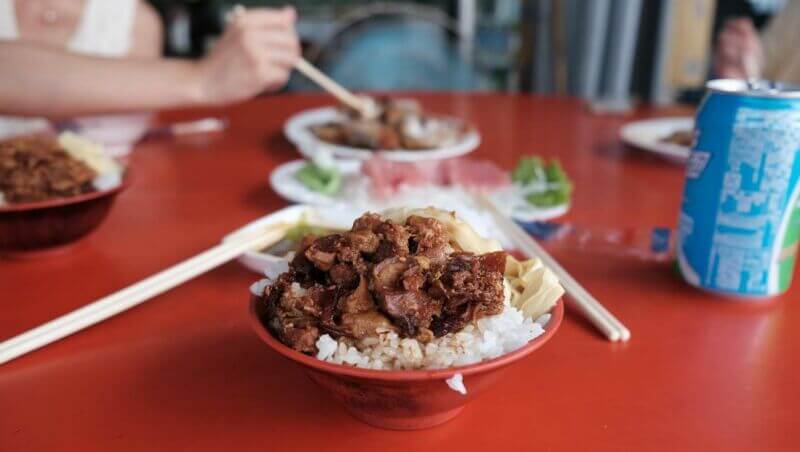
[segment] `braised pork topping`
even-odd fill
[[[7,203],[20,203],[41,201],[49,199],[74,196],[93,191],[92,181],[96,177],[96,173],[84,163],[74,159],[60,147],[56,140],[42,137],[23,137],[0,141],[0,191]]]
[[[306,237],[291,262],[289,270],[264,289],[260,302],[266,304],[266,323],[273,334],[286,345],[305,353],[316,353],[315,342],[322,333],[356,340],[378,335],[382,331],[396,331],[400,337],[412,337],[424,342],[459,330],[475,319],[500,313],[503,309],[504,292],[503,279],[506,257],[503,251],[477,255],[463,251],[450,239],[443,225],[438,220],[412,215],[403,224],[393,223],[376,214],[368,213],[357,219],[350,231],[319,237]]]

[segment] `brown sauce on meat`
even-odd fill
[[[669,135],[662,138],[660,141],[686,147],[691,147],[693,143],[694,137],[694,130],[679,130],[674,132]]]
[[[467,132],[467,127],[460,122],[446,121],[441,125],[446,125],[448,130],[444,137],[439,139],[428,137],[421,139],[405,132],[404,121],[408,118],[414,117],[423,123],[430,121],[443,121],[443,118],[425,113],[419,103],[409,99],[393,99],[386,97],[376,99],[381,114],[375,118],[363,118],[355,111],[346,111],[346,119],[310,126],[310,131],[318,138],[323,141],[334,144],[372,150],[391,150],[396,149],[417,150],[440,147],[440,140],[461,137]]]
[[[39,137],[27,137],[25,138],[16,138],[0,142],[0,189],[6,202],[11,203],[20,203],[41,201],[53,198],[71,197],[93,191],[92,181],[96,177],[96,173],[84,163],[74,159],[58,145],[54,139]]]
[[[322,333],[355,340],[378,335],[378,330],[394,330],[402,337],[412,337],[424,342],[457,331],[473,320],[502,312],[504,298],[503,275],[507,253],[499,252],[476,255],[457,249],[438,220],[413,215],[402,224],[390,222],[375,214],[368,213],[356,220],[351,230],[340,234],[306,238],[290,264],[289,271],[281,275],[261,294],[260,302],[265,304],[265,322],[273,334],[285,344],[304,353],[316,353],[315,342]]]

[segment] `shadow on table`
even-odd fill
[[[275,193],[269,182],[265,180],[247,190],[242,200],[244,205],[258,209],[259,211],[263,211],[265,215],[275,211],[286,206],[287,201]]]
[[[270,172],[267,172],[265,178],[256,185],[248,189],[242,201],[248,206],[253,207],[265,212],[272,212],[285,206],[286,202],[272,190],[268,179]],[[288,141],[281,132],[276,132],[264,138],[264,152],[269,154],[270,160],[277,162],[270,171],[282,163],[302,157],[295,148],[293,144]]]
[[[262,344],[246,325],[239,325],[206,333],[195,334],[177,341],[170,349],[154,355],[150,367],[143,367],[137,381],[139,386],[131,389],[139,394],[139,402],[146,405],[147,411],[159,412],[180,422],[202,425],[219,423],[236,424],[238,428],[251,428],[274,432],[282,424],[295,424],[302,422],[329,423],[347,419],[347,416],[331,417],[329,411],[341,409],[337,404],[307,378],[298,366],[285,360]]]
[[[565,304],[565,315],[564,322],[569,322],[578,325],[586,333],[592,336],[596,339],[602,340],[606,340],[606,336],[596,327],[589,321],[587,317],[568,300],[566,295],[564,300]]]
[[[685,285],[669,263],[643,262],[635,258],[603,256],[595,256],[597,259],[571,259],[567,257],[562,258],[561,262],[592,295],[596,298],[637,336],[637,329],[640,318],[653,310],[681,310],[680,306],[687,298],[691,297],[693,289]],[[588,333],[598,338],[605,339],[604,335],[567,299],[566,304],[567,311],[565,321],[578,325]]]
[[[278,131],[273,133],[265,138],[264,143],[265,150],[273,156],[288,159],[294,159],[302,157],[291,142],[287,140],[282,131]]]
[[[616,160],[624,160],[631,163],[653,165],[668,167],[672,167],[681,171],[685,163],[681,159],[667,157],[650,152],[622,143],[617,140],[610,141],[601,143],[594,147],[594,152],[599,156]]]

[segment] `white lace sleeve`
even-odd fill
[[[110,57],[121,57],[128,54],[131,47],[132,31],[136,14],[137,0],[87,0],[81,20],[73,36],[68,45],[69,50],[78,53],[97,56]]]
[[[0,0],[0,40],[11,40],[18,39],[19,34],[16,19],[16,15],[13,0]]]

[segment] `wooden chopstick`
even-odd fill
[[[354,94],[329,77],[303,58],[301,58],[294,64],[296,69],[335,97],[342,103],[359,112],[364,116],[368,116],[367,106],[365,105],[365,101]]]
[[[500,212],[488,198],[481,194],[476,194],[476,198],[479,204],[491,212],[496,223],[522,251],[530,256],[537,257],[558,276],[567,293],[575,304],[587,317],[610,341],[628,341],[631,335],[629,329],[625,326],[597,300],[576,281],[567,271],[528,234],[517,224]]]
[[[102,321],[127,310],[239,256],[246,251],[270,246],[284,237],[288,226],[282,224],[258,233],[239,236],[207,250],[195,256],[123,289],[17,336],[0,343],[0,365]]]

